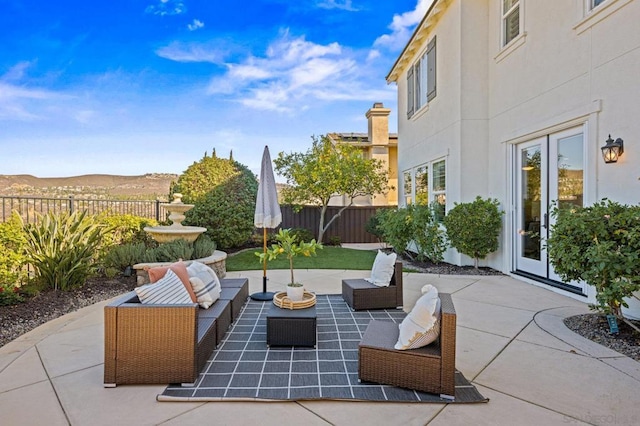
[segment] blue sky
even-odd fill
[[[180,173],[215,147],[218,157],[232,156],[258,174],[263,147],[268,145],[273,158],[280,152],[304,152],[311,146],[311,136],[335,132],[367,132],[365,113],[378,100],[391,108],[390,131],[396,132],[396,85],[386,85],[385,77],[419,21],[423,16],[432,0],[196,0],[150,0],[70,1],[0,0],[0,174],[31,174],[42,178],[96,173],[134,175],[155,172]]]

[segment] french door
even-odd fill
[[[516,271],[575,292],[584,293],[584,289],[581,283],[562,283],[549,261],[545,243],[551,231],[553,220],[550,213],[554,206],[561,208],[583,205],[584,183],[584,135],[583,126],[547,135],[516,146],[516,188],[515,192],[516,210],[516,217],[514,229],[515,267]]]

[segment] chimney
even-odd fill
[[[384,107],[382,102],[376,102],[366,113],[366,117],[368,120],[368,136],[369,142],[373,145],[388,145],[389,141],[389,130],[388,117],[390,113],[390,109]]]

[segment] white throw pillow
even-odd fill
[[[206,309],[210,307],[213,303],[219,299],[221,290],[221,286],[217,275],[213,269],[199,262],[194,261],[187,267],[187,271],[191,285],[196,296],[197,301],[202,308]]]
[[[390,282],[393,275],[397,256],[395,252],[388,255],[379,250],[374,262],[372,269],[371,278],[366,278],[367,281],[379,287],[386,287],[390,285]]]
[[[142,304],[193,304],[192,299],[181,280],[172,270],[168,270],[163,278],[154,283],[136,287],[135,291]]]
[[[400,323],[399,328],[400,332],[398,340],[394,347],[399,350],[413,349],[425,346],[433,342],[438,338],[440,330],[440,302],[437,289],[431,285],[423,286],[423,295],[420,297],[411,311],[404,320]]]
[[[208,289],[206,284],[198,277],[194,276],[189,278],[189,280],[196,295],[197,301],[201,307],[205,309],[209,308],[212,304],[220,298],[220,288],[215,286],[212,288]]]

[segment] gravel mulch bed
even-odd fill
[[[98,277],[89,279],[84,287],[70,292],[60,292],[46,291],[20,304],[9,306],[0,306],[0,348],[23,334],[55,318],[101,301],[106,300],[132,290],[136,285],[136,277],[117,277],[112,279]],[[631,327],[623,323],[619,324],[620,332],[617,336],[610,335],[606,318],[597,314],[587,314],[564,319],[567,327],[586,338],[630,357],[640,362],[640,334],[633,332]],[[402,262],[406,267],[416,271],[435,274],[476,275],[504,275],[498,271],[484,267],[476,269],[471,266],[457,266],[446,263],[432,264],[428,262],[419,262],[402,258]],[[634,323],[640,326],[640,321]]]
[[[579,335],[627,356],[639,362],[640,362],[640,334],[627,324],[623,322],[618,322],[619,334],[611,334],[607,320],[604,315],[594,313],[574,316],[565,319],[564,324],[570,329]],[[631,321],[635,326],[640,328],[640,321]]]
[[[45,291],[19,304],[7,306],[0,306],[0,347],[29,331],[49,321],[82,308],[114,297],[132,290],[136,285],[136,277],[120,277],[112,279],[99,277],[89,279],[84,287],[72,291],[66,292]]]

